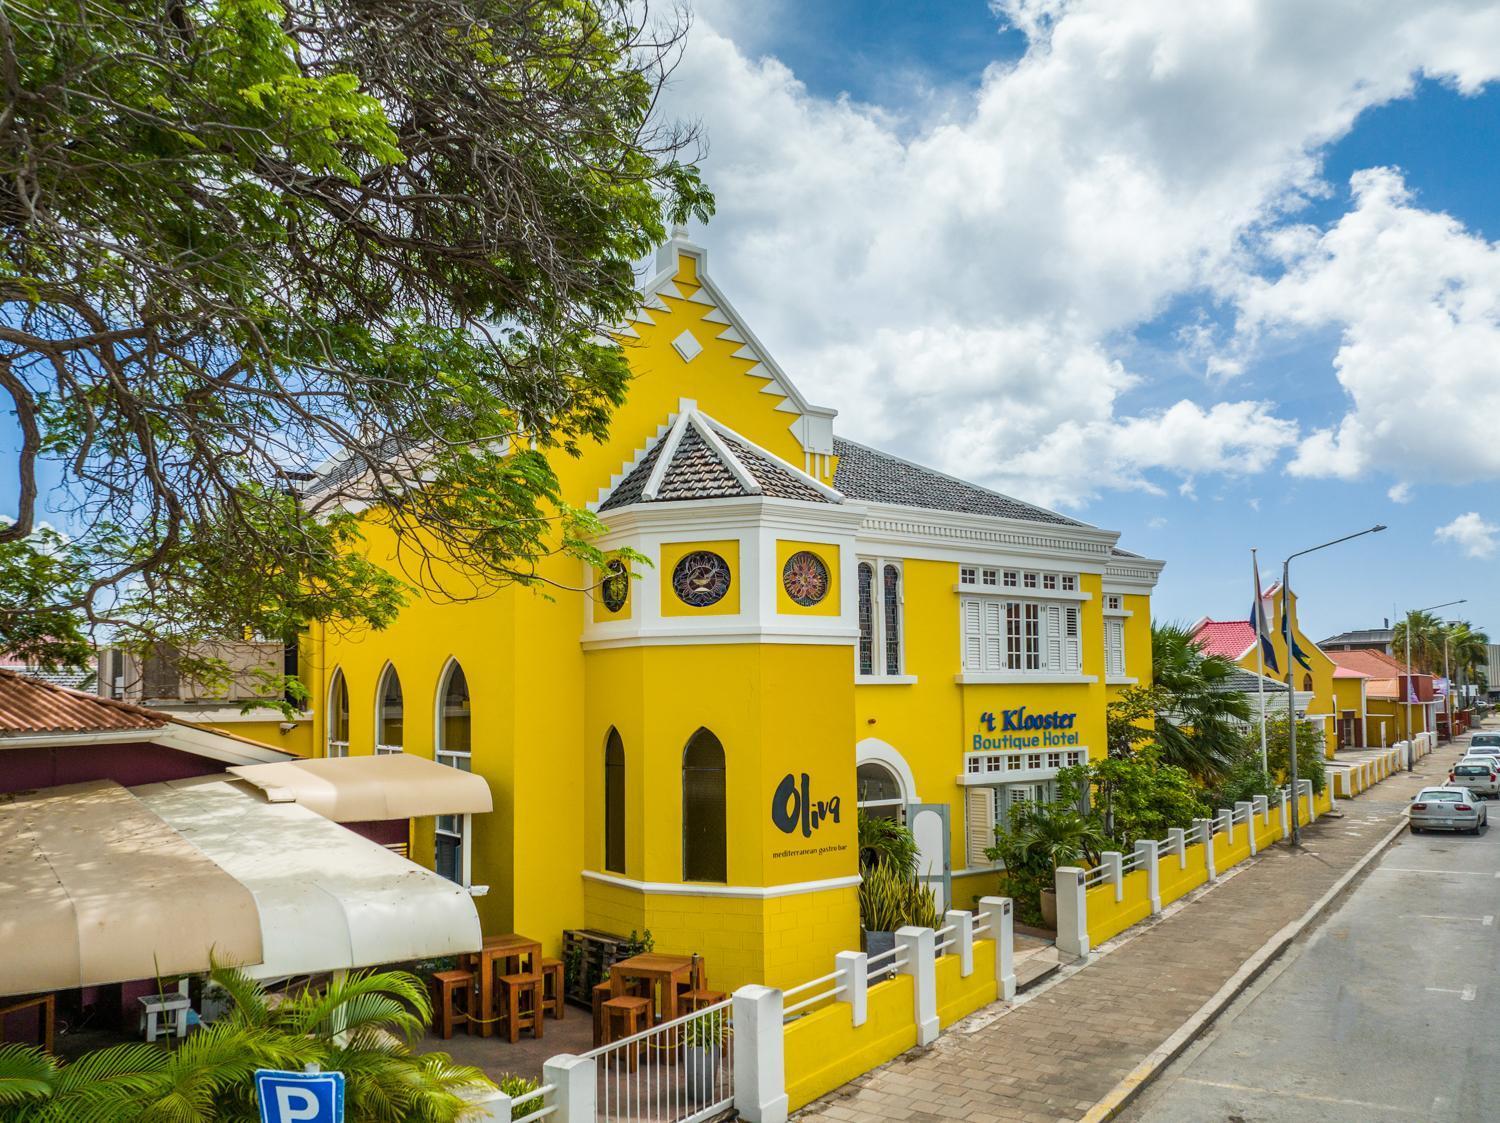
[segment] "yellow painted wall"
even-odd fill
[[[1176,900],[1207,882],[1207,867],[1204,847],[1200,842],[1185,847],[1183,859],[1174,854],[1167,854],[1158,860],[1160,897],[1163,905]]]
[[[848,1004],[837,1003],[790,1022],[785,1029],[785,1080],[790,1110],[796,1109],[915,1046],[916,1034],[912,977],[906,975],[899,975],[870,987],[867,996],[867,1019],[863,1027],[852,1027]]]
[[[967,978],[960,974],[961,966],[958,955],[951,953],[940,956],[935,965],[936,989],[936,1003],[940,1026],[945,1028],[998,999],[998,989],[995,976],[995,946],[993,941],[975,939],[973,946],[973,970]]]

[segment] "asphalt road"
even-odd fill
[[[1146,1123],[1259,1123],[1317,1120],[1321,1123],[1379,1123],[1390,1120],[1464,1123],[1500,1119],[1500,1035],[1494,1027],[1500,992],[1500,801],[1488,803],[1493,824],[1478,837],[1444,833],[1404,834],[1334,912],[1276,963],[1119,1118]],[[1359,801],[1340,805],[1346,813],[1359,814]],[[1456,759],[1455,750],[1444,748],[1439,759]]]

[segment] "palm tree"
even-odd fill
[[[1440,673],[1443,661],[1443,644],[1444,626],[1441,620],[1430,612],[1412,611],[1396,624],[1393,633],[1393,650],[1395,657],[1404,661],[1407,656],[1407,638],[1410,634],[1410,658],[1413,669],[1423,673]]]
[[[20,1123],[119,1123],[140,1120],[186,1123],[214,1120],[252,1121],[259,1118],[252,1085],[253,1072],[260,1068],[300,1070],[310,1063],[345,1074],[348,1118],[393,1123],[409,1120],[448,1123],[473,1107],[469,1095],[494,1088],[480,1069],[455,1064],[446,1054],[414,1054],[407,1043],[422,1033],[432,1014],[425,989],[419,979],[405,972],[353,973],[318,990],[308,985],[273,1005],[263,987],[235,968],[217,967],[209,977],[229,994],[231,1007],[222,1018],[173,1047],[136,1043],[100,1049],[67,1064],[32,1046],[0,1045],[0,1117]]]
[[[1153,685],[1155,696],[1155,738],[1161,749],[1163,762],[1181,767],[1206,783],[1219,779],[1230,766],[1244,740],[1244,729],[1250,718],[1250,705],[1245,695],[1232,688],[1231,678],[1239,669],[1229,658],[1204,652],[1202,643],[1194,640],[1189,630],[1181,625],[1152,623]]]

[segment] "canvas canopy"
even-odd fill
[[[262,949],[260,921],[253,893],[163,821],[127,789],[107,780],[53,788],[0,803],[0,995],[39,992],[208,970],[211,952],[231,962],[259,962]]]
[[[397,753],[366,756],[309,759],[232,767],[228,771],[259,787],[272,803],[296,803],[336,822],[355,822],[491,812],[493,805],[488,783],[480,776],[410,754]]]
[[[479,920],[468,890],[340,826],[298,802],[268,803],[249,785],[230,778],[201,777],[132,789],[140,802],[248,890],[259,913],[263,942],[261,963],[246,966],[253,977],[270,978],[370,966],[477,951],[483,942]]]

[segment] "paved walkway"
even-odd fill
[[[893,1120],[1050,1123],[1077,1120],[1212,997],[1265,941],[1304,913],[1397,824],[1412,795],[1424,783],[1441,783],[1459,749],[1442,745],[1410,774],[1396,774],[1353,800],[1340,801],[1337,813],[1304,830],[1301,854],[1281,844],[1236,867],[1214,887],[1200,891],[1106,945],[1081,969],[1070,968],[1013,1007],[992,1006],[945,1032],[931,1048],[912,1051],[804,1108],[798,1119],[841,1121]]]

